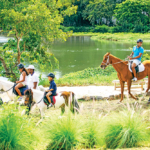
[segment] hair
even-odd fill
[[[23,68],[23,71],[25,71],[27,76],[29,75],[29,74],[26,68]]]

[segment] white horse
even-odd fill
[[[14,83],[9,81],[4,80],[0,80],[0,90],[4,90],[3,91],[0,95],[0,97],[5,104],[5,102],[8,103],[10,101],[12,101],[16,99],[18,97],[13,93],[13,89]]]
[[[56,102],[54,105],[54,108],[59,109],[57,108],[61,108],[61,113],[62,115],[65,111],[65,106],[68,106],[73,113],[76,111],[79,112],[79,105],[76,98],[74,93],[73,92],[69,92],[63,91],[65,92],[61,92],[56,95],[58,96],[55,96]],[[43,95],[44,97],[44,92],[31,89],[27,90],[26,89],[25,96],[26,96],[25,99],[25,105],[29,105],[31,106],[34,101],[35,103],[35,105],[38,106],[39,109],[41,114],[41,118],[43,119],[46,108],[47,110],[47,106],[44,102]]]

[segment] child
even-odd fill
[[[49,102],[50,103],[48,107],[52,107],[52,105],[51,101],[50,96],[55,96],[56,95],[56,91],[57,89],[56,85],[54,81],[55,75],[53,73],[49,73],[51,74],[47,74],[49,75],[47,76],[49,81],[50,81],[50,85],[49,90],[47,90],[45,91],[49,93],[46,94],[46,96]]]
[[[18,100],[22,100],[22,95],[19,89],[19,88],[23,87],[27,85],[27,76],[29,75],[26,69],[25,69],[23,64],[19,64],[18,67],[19,70],[21,74],[20,77],[19,81],[16,81],[17,85],[16,84],[15,89],[19,96],[20,96]]]

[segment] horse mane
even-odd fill
[[[126,65],[128,64],[128,61],[121,60],[121,59],[111,54],[108,56],[111,56],[116,59],[117,59],[119,63],[120,60],[120,62]],[[122,61],[123,62],[121,62],[121,61]]]

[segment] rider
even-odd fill
[[[28,88],[31,89],[38,89],[36,90],[40,89],[38,87],[39,80],[38,76],[35,72],[34,69],[35,71],[35,67],[33,65],[29,65],[28,68],[27,68],[30,75],[29,76]]]
[[[143,43],[143,40],[142,39],[138,39],[137,42],[137,46],[135,46],[134,45],[133,50],[130,56],[127,57],[134,62],[132,64],[132,69],[134,76],[132,80],[133,81],[137,81],[137,79],[135,67],[141,63],[141,58],[144,52],[144,51],[143,47],[141,47]]]
[[[25,69],[23,64],[19,64],[18,67],[19,70],[21,74],[20,77],[19,81],[16,81],[17,85],[16,84],[15,89],[19,96],[20,96],[18,100],[22,100],[22,95],[19,89],[20,88],[21,88],[27,85],[27,76],[29,75],[26,69]]]
[[[50,96],[55,96],[56,94],[57,87],[54,81],[55,75],[53,73],[49,73],[48,76],[47,75],[49,82],[50,80],[50,85],[49,90],[46,90],[47,93],[46,96],[49,102],[49,106],[47,107],[52,107],[52,105],[51,101]]]

